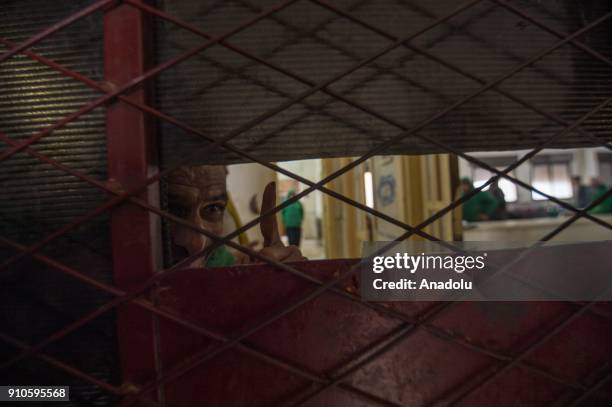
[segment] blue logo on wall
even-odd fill
[[[380,177],[379,182],[378,191],[378,196],[383,207],[384,206],[388,206],[394,202],[396,193],[395,188],[396,181],[393,175],[388,175]]]

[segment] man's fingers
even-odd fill
[[[261,233],[264,239],[264,247],[278,246],[282,246],[275,213],[262,219],[260,226]],[[276,206],[276,193],[275,182],[270,182],[265,188],[262,200],[261,213],[264,213],[272,209]]]

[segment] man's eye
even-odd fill
[[[219,217],[223,215],[225,209],[225,205],[221,204],[210,204],[201,208],[201,213],[200,213],[203,218],[215,218]]]

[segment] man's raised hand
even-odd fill
[[[261,254],[279,261],[284,262],[302,261],[307,259],[302,254],[298,247],[294,246],[285,246],[281,241],[276,214],[272,214],[265,217],[260,224],[260,228],[264,241],[264,247],[258,252]],[[271,210],[276,206],[276,189],[275,182],[270,182],[266,187],[264,191],[261,208],[261,214]]]

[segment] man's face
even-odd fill
[[[227,172],[225,166],[184,166],[170,174],[168,178],[168,195],[169,211],[173,214],[217,235],[221,235],[223,231],[223,221],[225,208],[227,204],[226,178]],[[173,255],[176,261],[203,250],[212,244],[213,240],[192,229],[173,223],[170,228]],[[191,267],[201,267],[205,262],[201,258],[191,263]]]

